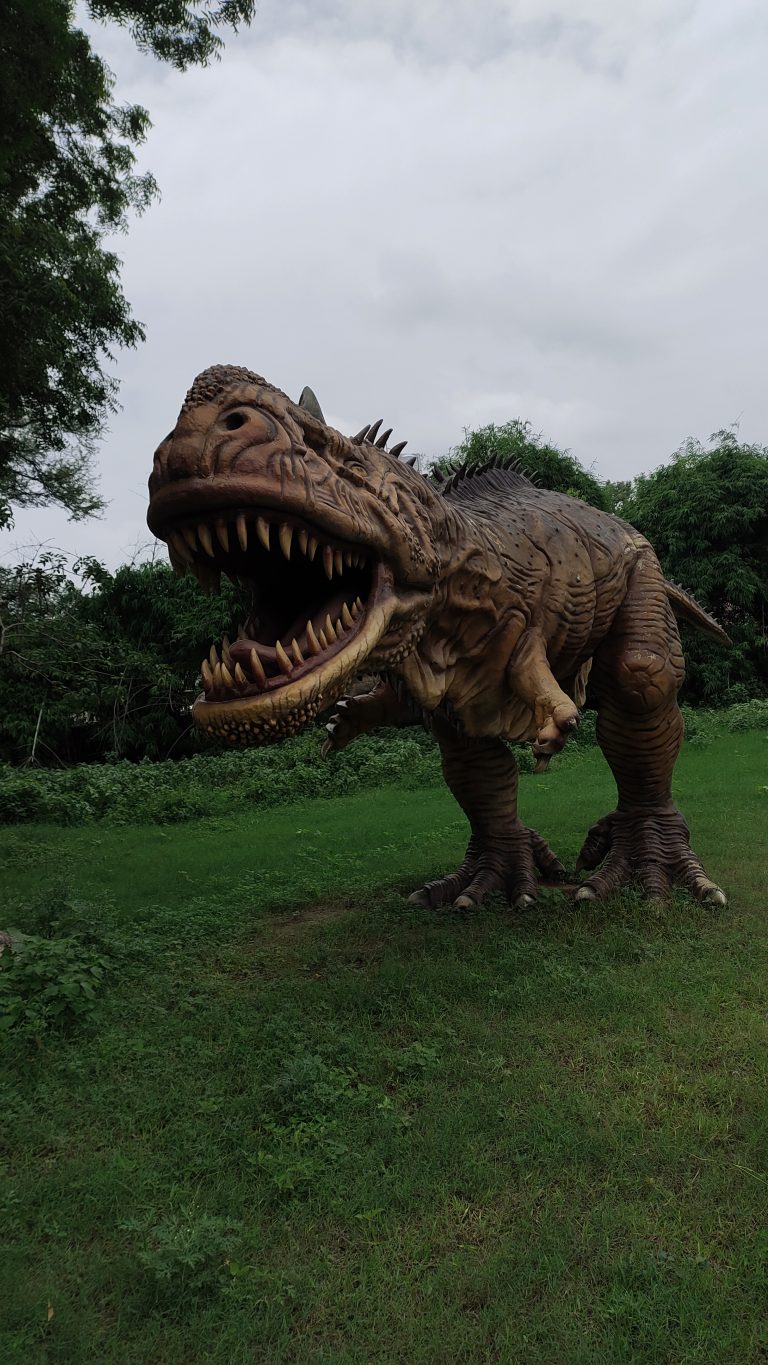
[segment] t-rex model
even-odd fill
[[[460,469],[439,487],[399,458],[403,444],[386,451],[391,431],[379,433],[380,421],[349,439],[327,425],[310,389],[295,403],[262,378],[240,367],[216,366],[196,377],[176,425],[155,453],[148,521],[179,571],[192,570],[206,589],[217,590],[222,571],[253,592],[251,613],[235,639],[202,663],[203,693],[194,705],[194,719],[208,734],[231,744],[265,744],[296,733],[339,699],[357,674],[375,674],[384,679],[368,694],[338,703],[327,746],[338,749],[368,727],[429,721],[441,749],[445,780],[470,821],[471,838],[460,869],[414,893],[419,904],[471,906],[500,889],[518,906],[537,897],[537,871],[556,879],[564,870],[543,839],[517,818],[517,767],[506,741],[532,740],[542,766],[578,724],[588,671],[598,710],[597,736],[618,785],[618,807],[588,830],[578,864],[592,873],[576,893],[579,899],[598,899],[634,881],[650,896],[662,896],[677,882],[703,901],[726,903],[690,846],[688,828],[671,800],[671,777],[684,729],[676,698],[685,670],[674,612],[722,641],[729,637],[683,590],[666,582],[651,545],[627,523],[571,497],[538,488],[514,467]]]

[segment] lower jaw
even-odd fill
[[[397,607],[396,597],[388,597],[371,605],[363,627],[346,648],[318,669],[268,692],[227,701],[207,701],[203,695],[195,702],[192,713],[195,724],[211,738],[233,745],[262,746],[298,733],[321,712],[338,699],[356,673],[360,672],[388,628]]]

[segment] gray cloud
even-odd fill
[[[144,159],[160,180],[164,198],[118,242],[128,296],[149,330],[146,346],[118,358],[122,408],[101,448],[102,484],[111,505],[104,521],[73,529],[56,511],[19,515],[16,531],[0,539],[0,554],[36,537],[97,554],[114,565],[142,539],[146,480],[154,446],[173,423],[186,387],[199,369],[222,360],[249,365],[295,395],[310,382],[332,422],[350,431],[380,415],[429,455],[445,452],[469,426],[523,416],[607,477],[623,477],[660,464],[689,432],[702,436],[740,416],[744,438],[768,440],[768,398],[763,377],[766,309],[766,30],[763,6],[754,0],[641,0],[630,8],[607,0],[571,0],[543,8],[539,0],[324,0],[262,0],[253,29],[231,40],[219,66],[179,75],[137,55],[123,35],[107,27],[96,38],[118,75],[120,96],[147,104],[155,124]]]

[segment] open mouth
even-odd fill
[[[280,711],[294,710],[288,694],[293,694],[303,720],[323,702],[322,674],[348,674],[385,625],[375,608],[391,576],[385,565],[362,548],[336,543],[294,516],[251,508],[244,512],[231,509],[168,525],[163,531],[174,567],[191,569],[206,590],[217,591],[222,571],[251,594],[250,615],[217,648],[215,644],[201,666],[203,693],[195,708],[195,719],[210,729],[227,730],[222,717],[203,719],[200,710],[219,713],[224,703],[245,722],[246,714],[256,717],[266,703],[285,701]],[[296,684],[317,682],[309,689]],[[349,665],[340,657],[349,653]]]

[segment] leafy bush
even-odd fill
[[[685,737],[687,743],[696,748],[704,748],[719,734],[763,730],[768,730],[768,699],[754,698],[752,700],[738,704],[720,711],[686,707],[682,707],[685,723]]]
[[[83,823],[92,817],[92,807],[73,793],[62,790],[40,778],[44,775],[33,774],[37,780],[29,781],[31,774],[10,769],[4,766],[0,770],[0,824],[10,824],[34,822],[62,825],[74,825]]]
[[[320,752],[325,732],[314,728],[275,747],[220,753],[210,753],[173,761],[131,763],[126,760],[103,765],[89,764],[66,769],[16,769],[0,763],[0,820],[6,824],[41,823],[76,825],[102,820],[114,824],[173,824],[226,814],[246,807],[267,808],[314,798],[327,798],[393,785],[410,792],[441,783],[439,752],[432,737],[422,729],[382,732],[361,737],[341,753],[324,760]],[[754,699],[720,712],[684,708],[687,741],[700,748],[718,732],[768,728],[768,700]],[[580,752],[595,745],[596,712],[584,710],[580,726],[555,762],[577,761]],[[530,745],[517,745],[513,749],[521,773],[530,773],[534,766]]]
[[[740,442],[733,430],[714,433],[707,447],[692,439],[684,443],[669,464],[637,479],[622,506],[622,515],[650,539],[668,578],[692,590],[702,604],[722,623],[734,643],[726,649],[684,624],[681,631],[686,662],[685,698],[693,703],[713,707],[729,707],[768,693],[768,641],[764,607],[768,592],[768,448]]]
[[[48,896],[20,914],[29,931],[13,928],[3,933],[3,950],[0,956],[0,1029],[39,1038],[48,1030],[81,1022],[93,1012],[111,969],[117,946],[96,927],[94,908],[62,896]]]
[[[103,819],[113,824],[155,823],[171,824],[223,813],[247,805],[262,809],[315,797],[329,797],[392,784],[411,791],[439,782],[439,759],[434,741],[422,729],[362,737],[347,750],[324,761],[320,754],[324,733],[316,728],[272,748],[205,754],[175,761],[78,765],[69,769],[16,769],[0,764],[0,820],[8,824],[35,822],[73,826]]]
[[[768,698],[755,698],[730,707],[725,714],[725,724],[727,729],[732,732],[748,731],[758,729],[768,729]]]
[[[192,1213],[188,1215],[176,1214],[154,1225],[136,1218],[122,1223],[120,1229],[134,1236],[139,1243],[136,1253],[137,1263],[158,1288],[175,1293],[208,1291],[224,1283],[228,1275],[229,1257],[236,1231],[228,1221],[215,1215]]]

